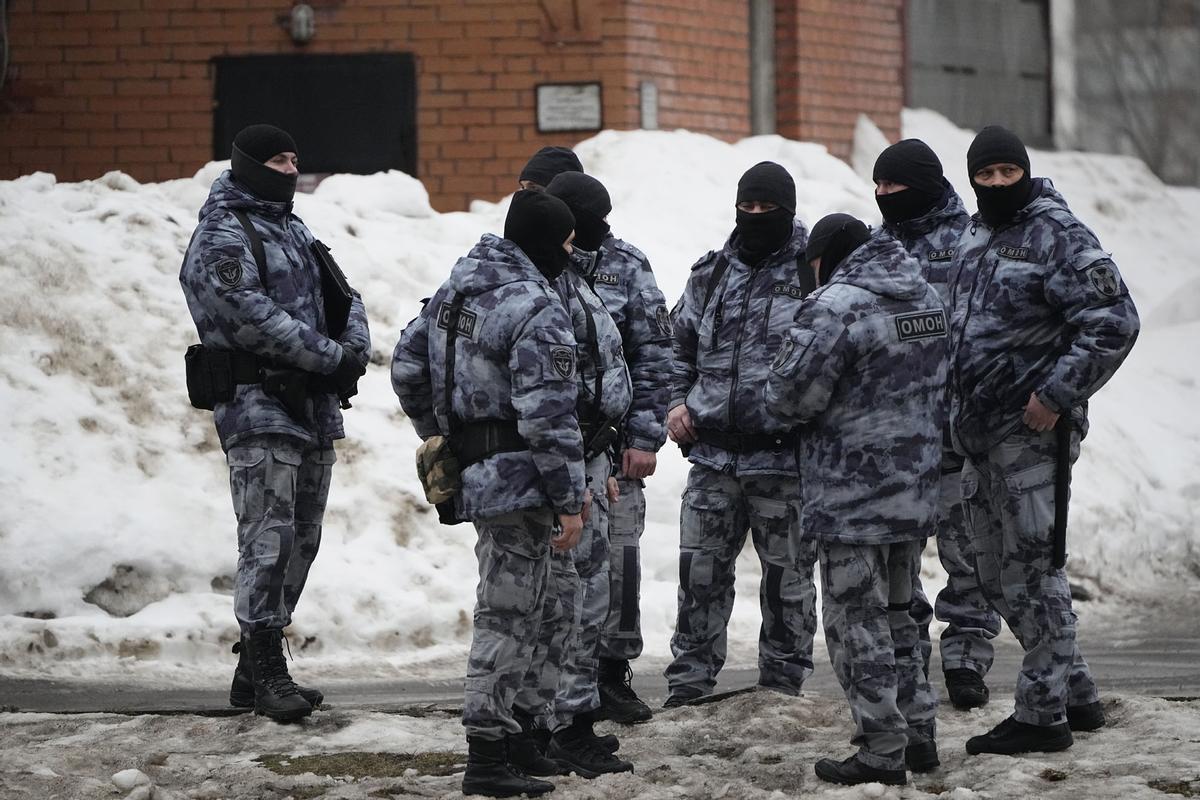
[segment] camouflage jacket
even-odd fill
[[[392,386],[421,439],[452,432],[445,404],[446,325],[449,307],[456,295],[462,295],[452,392],[453,411],[459,424],[488,420],[512,421],[530,449],[496,454],[465,469],[456,502],[460,516],[474,520],[520,509],[549,506],[558,513],[579,513],[585,490],[583,447],[576,414],[576,343],[570,318],[560,295],[513,242],[486,233],[465,257],[459,259],[448,278],[401,335],[393,353]]]
[[[801,432],[802,531],[832,541],[862,546],[926,538],[938,506],[948,340],[946,313],[936,291],[922,279],[919,265],[891,235],[877,231],[866,243],[849,255],[828,283],[805,300],[772,365],[764,394],[770,412],[790,425],[807,423]]]
[[[633,388],[631,405],[623,425],[623,446],[651,452],[658,451],[666,440],[665,420],[670,389],[670,374],[672,358],[670,321],[663,294],[659,289],[647,257],[636,247],[610,235],[596,254],[577,251],[578,256],[572,259],[572,268],[585,278],[602,301],[619,330]]]
[[[1032,392],[1052,411],[1071,414],[1082,434],[1087,432],[1087,399],[1108,381],[1131,350],[1140,328],[1137,310],[1113,261],[1101,248],[1095,234],[1072,214],[1061,196],[1047,179],[1035,180],[1035,198],[1007,225],[994,230],[974,216],[956,252],[951,277],[951,428],[956,450],[967,456],[980,456],[1021,425],[1023,412]]]
[[[773,416],[763,404],[763,388],[773,359],[801,304],[801,294],[798,269],[808,269],[798,261],[807,243],[807,230],[797,219],[792,239],[753,270],[739,259],[736,233],[727,241],[722,251],[712,251],[695,263],[682,296],[672,312],[674,331],[674,361],[670,408],[685,402],[696,428],[755,434],[786,432],[793,426]],[[759,451],[738,454],[699,441],[690,448],[689,461],[736,474],[797,474],[796,461],[790,447],[779,452]],[[719,284],[714,287],[706,307],[702,307],[710,278],[721,255],[729,262]]]
[[[566,270],[554,283],[570,314],[576,343],[578,401],[577,414],[582,429],[591,429],[602,424],[618,426],[629,409],[632,390],[629,371],[624,360],[621,335],[600,297],[589,288],[584,278],[571,270]]]
[[[943,302],[949,306],[949,274],[962,232],[969,226],[971,219],[957,193],[946,183],[943,205],[918,218],[900,223],[885,223],[883,228],[897,238],[921,266],[926,282],[937,290]]]
[[[365,310],[360,297],[354,297],[346,330],[337,342],[327,336],[320,267],[310,248],[314,238],[302,221],[291,212],[291,205],[260,200],[234,182],[228,170],[215,180],[182,263],[180,283],[202,344],[215,349],[246,351],[272,360],[279,365],[319,374],[333,373],[346,347],[364,366],[370,357],[370,340]],[[223,448],[227,449],[245,436],[264,434],[283,434],[315,444],[325,444],[344,435],[337,395],[316,393],[309,400],[308,420],[295,421],[279,401],[266,395],[259,384],[238,385],[233,401],[216,405],[214,420]],[[263,287],[247,235],[232,211],[243,209],[262,238],[266,263],[267,287]]]

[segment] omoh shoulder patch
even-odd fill
[[[242,274],[242,266],[240,260],[235,257],[228,256],[216,260],[212,265],[220,282],[225,285],[232,287],[236,286],[241,282]]]
[[[928,311],[903,314],[893,317],[898,336],[901,341],[910,341],[930,338],[943,337],[947,335],[947,327],[945,314],[942,309]]]
[[[932,250],[928,253],[927,259],[931,262],[935,262],[948,261],[952,260],[956,251],[955,247]]]
[[[479,317],[476,312],[460,307],[457,328],[459,335],[473,340],[478,327]],[[439,307],[437,319],[437,324],[440,329],[449,330],[451,303],[443,302]]]
[[[565,346],[551,346],[549,353],[551,364],[555,372],[564,379],[570,379],[574,376],[575,370],[575,353],[572,348]]]
[[[620,284],[620,277],[618,273],[598,273],[596,276],[596,283],[615,286]]]
[[[998,254],[1002,257],[1014,260],[1027,260],[1029,255],[1029,247],[1016,247],[1008,245],[1001,245],[997,250]]]
[[[1086,271],[1091,283],[1100,294],[1107,297],[1114,297],[1118,295],[1120,290],[1120,285],[1115,271],[1110,264],[1102,261],[1095,264]]]

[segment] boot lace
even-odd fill
[[[276,631],[270,636],[265,636],[257,642],[254,649],[255,667],[260,681],[278,696],[283,697],[298,694],[298,690],[288,671],[282,645],[288,640]],[[290,658],[290,644],[287,651]]]

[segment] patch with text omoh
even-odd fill
[[[919,312],[899,315],[893,318],[900,341],[908,341],[947,336],[947,325],[944,311],[938,310]]]

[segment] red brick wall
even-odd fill
[[[821,142],[837,157],[849,157],[857,115],[865,112],[893,142],[899,135],[899,115],[903,102],[904,54],[903,0],[864,0],[852,3],[829,0],[801,0],[796,4],[776,3],[777,131],[786,137]]]
[[[659,127],[684,127],[730,140],[749,134],[748,7],[734,0],[310,0],[316,11],[316,38],[303,49],[313,53],[414,52],[417,61],[418,173],[439,210],[463,209],[475,197],[495,199],[511,191],[525,158],[543,144],[574,144],[592,133],[541,135],[535,129],[535,84],[543,82],[602,81],[604,127],[622,129],[639,127],[639,82],[653,80],[659,91]],[[0,91],[0,179],[44,169],[67,181],[91,178],[118,168],[143,181],[189,176],[212,157],[212,57],[297,52],[284,23],[291,0],[9,0],[10,65],[6,84]],[[899,10],[902,0],[842,4],[799,0],[800,11],[778,3],[780,133],[828,142],[836,154],[845,155],[857,110],[867,110],[889,133],[897,127],[900,98]],[[892,84],[862,87],[863,81]]]

